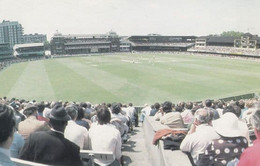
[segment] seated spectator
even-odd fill
[[[253,115],[251,119],[252,120],[252,124],[254,129],[254,132],[257,138],[253,143],[253,146],[248,148],[244,151],[240,157],[240,160],[237,166],[259,166],[260,164],[260,160],[259,156],[260,152],[260,109],[258,109]]]
[[[190,153],[192,157],[194,163],[197,164],[200,155],[204,153],[206,149],[212,140],[220,138],[220,136],[219,136],[211,125],[212,118],[211,117],[210,112],[208,109],[203,108],[199,109],[195,112],[195,119],[189,131],[187,136],[185,137],[180,146],[181,151]]]
[[[92,125],[89,131],[89,135],[91,144],[92,150],[103,152],[101,151],[107,152],[107,151],[111,152],[115,155],[116,159],[117,160],[111,161],[113,160],[109,161],[100,159],[94,159],[95,164],[104,165],[119,166],[120,164],[122,154],[121,153],[121,146],[122,146],[120,133],[119,132],[113,125],[109,124],[111,117],[110,113],[107,107],[101,105],[97,107],[97,116],[98,124],[92,124]]]
[[[192,114],[191,110],[193,107],[193,103],[191,102],[187,102],[185,105],[185,109],[181,114],[182,118],[184,122],[184,124],[188,124],[192,123],[193,118],[193,114]]]
[[[37,117],[37,107],[35,106],[36,105],[28,104],[24,110],[23,112],[26,116],[27,118],[23,121],[19,123],[18,127],[18,131],[26,140],[29,135],[30,134],[36,131],[45,131],[50,129],[47,123],[46,122],[37,120],[36,115]]]
[[[84,116],[84,111],[83,107],[79,106],[78,109],[78,115],[76,121],[77,124],[84,127],[89,130],[91,122],[89,119],[85,119]]]
[[[86,102],[86,106],[87,104],[85,111],[85,115],[84,115],[86,119],[89,119],[94,116],[95,112],[92,108],[92,104],[90,102]]]
[[[125,104],[122,109],[122,111],[124,107],[125,115],[128,119],[127,126],[128,124],[129,130],[130,128],[132,132],[133,130],[133,123],[135,120],[135,115],[134,115],[136,111],[135,108],[134,108],[132,103],[129,103],[128,106],[128,108]]]
[[[167,101],[162,104],[163,115],[160,119],[161,124],[163,124],[169,126],[171,128],[184,128],[184,125],[183,120],[180,113],[175,111],[172,111],[172,103],[168,101]]]
[[[223,102],[221,101],[217,101],[215,107],[220,117],[223,115]]]
[[[244,137],[243,128],[244,124],[242,124],[234,113],[228,112],[227,112],[220,118],[219,119],[212,122],[215,130],[221,137],[221,138],[213,140],[206,149],[204,154],[200,155],[200,158],[197,164],[197,166],[205,166],[226,165],[230,162],[231,162],[235,159],[239,159],[241,154],[244,150],[244,149],[248,147],[248,142],[246,138]]]
[[[16,158],[20,157],[19,156],[19,154],[22,149],[24,145],[24,141],[25,142],[23,137],[16,131],[14,134],[14,138],[10,148],[10,151],[11,157]]]
[[[14,135],[15,128],[15,124],[14,115],[12,109],[6,105],[0,104],[0,165],[3,166],[17,166],[11,161],[10,156],[10,149],[9,149],[12,143]]]
[[[179,113],[183,112],[183,108],[180,106],[176,106],[175,109],[176,112],[181,112]]]
[[[122,114],[121,113],[121,108],[119,103],[113,103],[111,109],[112,112],[111,117],[111,121],[115,120],[117,121],[121,121],[124,129],[125,133],[128,133],[128,129],[127,122],[128,121],[127,117]]]
[[[158,111],[155,113],[154,118],[156,121],[160,121],[161,117],[165,114],[164,113],[162,109],[162,107],[160,107]],[[177,107],[178,107],[178,106],[177,105]]]
[[[245,110],[245,104],[244,99],[243,101],[242,99],[238,101],[237,104],[241,109],[241,113],[244,108]]]
[[[214,116],[213,117],[214,120],[218,119],[219,117],[218,111],[213,108],[212,107],[212,103],[213,105],[212,100],[207,99],[204,103],[204,106],[210,109],[210,111],[212,111]]]
[[[43,112],[45,108],[45,106],[43,102],[36,104],[38,112],[37,117],[38,120],[41,121],[49,122],[49,119],[44,117],[43,114]]]
[[[135,119],[134,115],[136,111],[135,108],[134,108],[132,103],[129,103],[128,106],[125,111],[126,111],[126,115],[129,117],[131,122],[133,122]]]
[[[21,113],[19,112],[21,108],[19,104],[13,101],[10,105],[13,109],[14,110],[14,114],[16,122],[16,128],[17,128],[19,123],[24,120],[25,120],[25,116]]]
[[[75,121],[78,115],[78,107],[75,105],[70,105],[65,108],[65,109],[68,114],[71,118],[72,119],[68,121],[68,124],[65,129],[64,133],[64,137],[74,143],[80,147],[80,149],[89,149],[89,144],[88,131],[85,127],[78,125]]]
[[[75,166],[83,165],[80,158],[80,148],[75,144],[65,138],[64,137],[64,131],[68,120],[70,120],[70,117],[62,106],[58,104],[51,110],[50,117],[50,122],[51,130],[47,131],[43,131],[37,132],[32,133],[26,141],[24,146],[20,154],[20,158],[26,160],[50,165]]]
[[[160,108],[160,104],[159,103],[155,103],[154,106],[154,107],[151,111],[149,116],[153,116],[158,112]]]
[[[198,109],[203,108],[198,105],[195,105],[191,110],[191,112],[193,116],[192,123],[188,124],[187,127],[189,131],[190,129],[193,124],[195,120],[194,115],[195,117],[195,113]]]
[[[255,102],[252,100],[248,101],[246,104],[247,110],[244,111],[242,115],[242,119],[243,119],[245,120],[247,124],[249,129],[252,129],[251,118],[251,117],[254,113],[256,110],[255,106]]]
[[[50,102],[46,102],[44,103],[45,107],[43,111],[43,117],[49,119],[49,117],[51,110],[51,103]]]
[[[224,107],[223,114],[224,114],[228,112],[234,113],[237,117],[241,126],[241,132],[243,133],[242,137],[243,136],[247,139],[248,143],[250,143],[249,132],[247,125],[244,121],[245,120],[243,120],[239,118],[241,114],[241,108],[236,105],[230,106],[232,105],[228,106],[225,109]]]

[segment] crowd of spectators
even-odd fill
[[[203,47],[193,47],[189,49],[188,50],[188,51],[193,52],[202,52],[215,53],[232,54],[245,55],[249,55],[260,56],[260,49],[247,49],[231,47],[217,46],[207,46]]]
[[[153,42],[148,43],[140,42],[136,42],[132,44],[135,46],[168,46],[183,47],[187,47],[195,45],[192,43],[181,43],[179,42],[171,43],[167,42],[169,43],[166,42],[162,43],[164,42],[160,43],[151,43]]]
[[[154,106],[158,104],[157,102],[152,106],[146,106],[140,111],[144,120],[146,116],[153,116],[154,119],[176,131],[187,128],[188,132],[180,145],[180,150],[191,156],[192,165],[203,166],[237,165],[248,165],[243,162],[250,163],[249,165],[257,165],[260,161],[256,156],[258,151],[256,147],[258,147],[260,116],[260,101],[256,98],[253,99],[236,101],[225,102],[220,100],[215,101],[211,100],[206,100],[200,103],[185,102],[181,102],[175,105],[168,101],[161,104],[160,108],[154,115]],[[254,140],[254,146],[249,148],[247,147],[251,145]],[[248,158],[243,158],[244,155]]]
[[[107,43],[111,43],[109,40],[105,39],[99,39],[93,38],[95,39],[91,38],[93,39],[89,38],[91,39],[81,39],[73,40],[75,39],[71,40],[68,40],[68,38],[65,42],[65,45],[74,44],[98,44]]]
[[[94,162],[99,165],[106,165],[117,166],[121,165],[122,159],[122,154],[121,150],[123,142],[127,142],[129,138],[129,134],[133,129],[133,124],[139,125],[134,120],[138,121],[137,113],[131,102],[127,106],[120,103],[104,104],[106,103],[94,105],[88,102],[83,102],[79,103],[73,102],[41,102],[20,100],[15,98],[9,99],[5,97],[0,98],[0,120],[1,118],[1,108],[3,107],[8,112],[9,110],[13,120],[13,130],[8,144],[5,148],[4,155],[8,153],[7,158],[10,163],[8,157],[19,158],[25,160],[46,164],[55,165],[84,165],[88,164],[80,160],[80,150],[87,150],[91,149],[97,152],[114,152],[115,160],[109,160],[95,159]],[[1,133],[4,128],[1,123]],[[0,148],[0,158],[2,154],[1,147]],[[12,122],[4,122],[8,123]]]
[[[40,57],[28,58],[22,59],[20,58],[16,58],[12,57],[14,58],[4,59],[0,59],[0,71],[6,68],[12,64],[17,63],[25,62],[30,61],[40,60],[46,58],[44,57]]]
[[[41,102],[20,100],[15,98],[9,99],[5,97],[0,98],[0,126],[1,130],[0,141],[5,142],[0,144],[0,154],[1,162],[11,162],[10,157],[19,158],[30,161],[55,165],[84,165],[80,158],[80,150],[111,151],[115,156],[115,160],[107,161],[109,160],[95,159],[94,162],[99,165],[119,165],[122,161],[122,154],[121,150],[123,142],[127,142],[129,135],[134,126],[138,126],[138,113],[131,102],[127,105],[119,103],[105,103],[93,105],[88,102]],[[146,116],[150,116],[172,129],[188,128],[188,133],[180,145],[180,150],[191,155],[193,165],[225,165],[233,163],[244,165],[243,163],[254,162],[257,150],[259,135],[260,103],[257,98],[248,100],[232,101],[228,102],[207,100],[201,103],[181,102],[174,104],[168,101],[161,104],[157,102],[152,105],[145,105],[141,111],[140,122],[144,121]],[[248,148],[252,143],[256,136],[257,139],[252,147]],[[251,129],[255,134],[248,134]]]

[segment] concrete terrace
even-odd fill
[[[149,154],[145,146],[145,142],[144,135],[143,127],[142,126],[140,127],[134,127],[134,130],[130,133],[129,134],[130,137],[126,144],[125,142],[122,147],[123,148],[122,151],[124,163],[124,166],[151,166],[151,160],[149,160]]]

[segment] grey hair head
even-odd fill
[[[203,124],[208,123],[212,120],[210,114],[209,110],[204,108],[200,108],[202,109],[198,109],[195,113],[195,117],[200,124]]]
[[[251,121],[254,128],[258,131],[260,131],[260,109],[258,109],[253,115],[251,118]]]

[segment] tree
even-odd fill
[[[233,31],[226,31],[222,32],[221,36],[230,37],[241,37],[244,33],[243,32]]]

